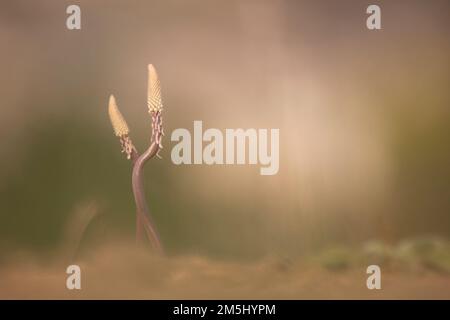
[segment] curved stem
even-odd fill
[[[150,215],[144,192],[142,179],[143,175],[143,167],[145,162],[157,154],[159,147],[157,143],[153,142],[149,148],[140,156],[134,161],[132,176],[132,186],[137,212],[136,238],[138,242],[142,242],[142,231],[145,231],[154,248],[158,251],[162,251],[162,247],[160,239]]]

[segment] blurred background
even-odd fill
[[[165,133],[163,159],[153,159],[145,166],[145,186],[148,202],[169,257],[194,256],[216,263],[253,263],[273,256],[282,269],[301,258],[319,256],[324,266],[339,270],[355,257],[375,255],[377,263],[403,260],[397,256],[412,251],[420,266],[437,271],[435,282],[445,285],[444,296],[449,298],[450,247],[447,241],[450,231],[450,119],[450,3],[446,1],[375,1],[381,8],[382,30],[372,32],[366,28],[366,8],[374,1],[263,1],[251,0],[233,1],[179,0],[157,1],[42,1],[2,1],[0,5],[0,98],[0,134],[3,138],[0,150],[0,265],[18,266],[22,260],[14,257],[21,251],[41,262],[62,252],[87,257],[100,247],[116,253],[115,244],[134,241],[135,210],[131,188],[131,165],[123,154],[109,122],[107,107],[109,94],[113,94],[131,129],[131,137],[140,152],[147,146],[151,125],[146,106],[147,64],[152,63],[157,68],[162,86]],[[193,129],[193,120],[203,120],[203,128],[280,128],[280,170],[276,176],[259,176],[259,166],[175,166],[170,159],[170,133],[177,128]],[[66,29],[66,8],[73,3],[81,7],[81,30]],[[294,294],[267,291],[269,297],[299,297]],[[9,280],[18,297],[26,294],[15,281]],[[444,291],[432,287],[430,294]],[[366,286],[363,268],[361,286]],[[0,274],[6,282],[8,270]],[[3,291],[1,297],[12,297]]]

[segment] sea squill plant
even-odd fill
[[[138,242],[142,242],[145,234],[150,241],[155,250],[162,252],[162,247],[159,235],[152,220],[145,197],[143,186],[143,167],[148,160],[156,156],[159,157],[159,152],[162,148],[162,136],[164,135],[162,121],[162,108],[161,89],[158,76],[154,67],[151,63],[148,67],[148,98],[147,102],[152,124],[152,129],[149,146],[145,152],[139,154],[136,148],[133,144],[129,135],[129,128],[123,116],[119,110],[115,99],[113,95],[110,96],[108,109],[110,118],[115,134],[119,139],[122,151],[132,163],[132,188],[136,205],[136,238]]]

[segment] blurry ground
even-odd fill
[[[251,262],[220,261],[196,256],[160,257],[154,256],[145,250],[137,250],[134,245],[119,245],[100,248],[79,262],[82,271],[81,290],[68,291],[65,286],[67,261],[55,260],[42,264],[24,256],[12,258],[11,263],[6,263],[0,270],[0,299],[44,299],[51,298],[74,299],[82,298],[95,299],[450,299],[450,254],[449,250],[429,241],[420,240],[405,242],[396,247],[394,253],[380,243],[369,243],[360,250],[341,248],[330,248],[312,256],[292,260],[279,257],[271,257]],[[366,286],[367,275],[365,271],[370,261],[380,264],[382,273],[382,290],[368,290]],[[427,253],[420,251],[427,246]]]

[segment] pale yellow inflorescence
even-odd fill
[[[161,112],[162,110],[161,88],[157,72],[152,64],[148,64],[148,105],[149,111],[150,113],[155,112]]]
[[[128,125],[127,124],[124,118],[120,112],[117,106],[115,99],[113,95],[111,95],[109,101],[109,105],[108,110],[111,122],[116,136],[121,137],[128,135],[129,131]]]

